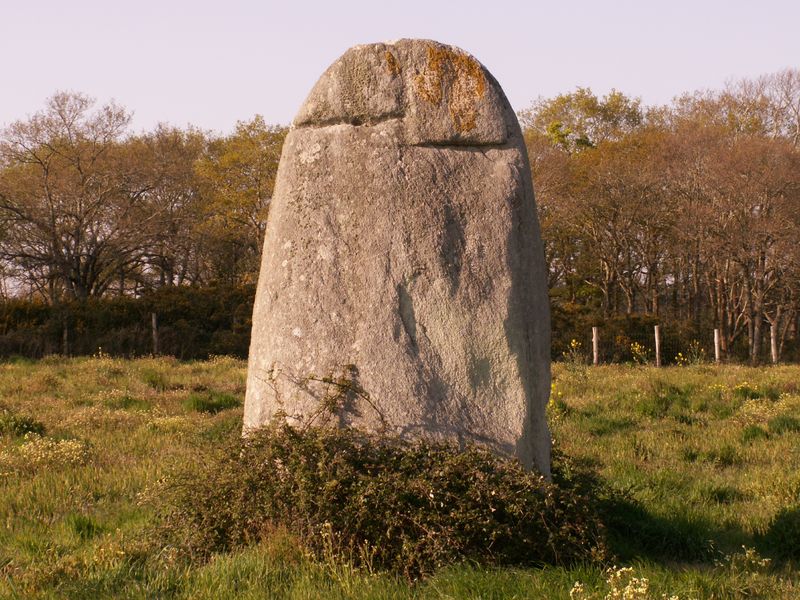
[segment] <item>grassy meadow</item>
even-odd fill
[[[246,363],[223,357],[201,362],[182,362],[165,358],[122,360],[101,356],[92,358],[20,360],[0,364],[0,598],[373,598],[377,599],[626,598],[799,598],[800,580],[796,567],[800,549],[800,365],[760,368],[702,365],[666,368],[556,364],[549,413],[556,447],[610,491],[603,512],[616,565],[591,564],[535,569],[485,569],[467,564],[448,567],[420,582],[352,568],[332,560],[311,560],[286,533],[244,550],[215,556],[205,564],[185,564],[168,548],[152,543],[159,483],[175,469],[204,461],[211,450],[240,432]]]

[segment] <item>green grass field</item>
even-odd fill
[[[332,561],[315,561],[306,556],[288,534],[242,551],[218,556],[205,564],[185,565],[168,549],[149,544],[159,481],[177,467],[202,460],[209,449],[240,433],[246,363],[227,358],[185,363],[163,358],[128,361],[100,357],[0,363],[0,596],[11,598],[515,598],[571,598],[643,598],[800,598],[800,578],[793,562],[800,552],[800,366],[765,368],[694,366],[657,370],[651,367],[555,365],[551,421],[556,446],[615,492],[615,500],[606,510],[612,549],[627,570],[608,572],[609,565],[490,570],[468,565],[452,566],[416,584],[385,574],[360,571]]]

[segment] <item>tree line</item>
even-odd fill
[[[765,353],[765,332],[776,325],[779,351],[797,351],[800,270],[800,70],[788,70],[730,84],[723,90],[684,94],[667,106],[645,107],[638,100],[614,91],[600,98],[585,89],[539,101],[521,114],[531,163],[549,266],[551,292],[555,310],[573,314],[589,311],[593,318],[643,315],[682,325],[689,335],[720,329],[723,352],[758,362]]]
[[[40,299],[50,303],[115,295],[134,295],[167,286],[249,283],[256,277],[267,211],[286,128],[267,125],[262,117],[238,123],[232,135],[218,136],[193,128],[157,127],[154,131],[136,135],[129,133],[131,113],[113,103],[99,106],[83,94],[59,93],[48,100],[45,109],[6,128],[0,137],[0,265],[3,277],[2,294]]]
[[[558,354],[594,324],[608,323],[620,357],[640,329],[654,322],[671,323],[683,345],[718,327],[724,352],[756,363],[765,355],[769,332],[774,325],[783,357],[799,358],[800,278],[800,70],[790,70],[732,83],[721,90],[684,94],[665,106],[644,106],[640,100],[615,91],[601,97],[584,88],[552,98],[541,98],[519,114],[528,150],[548,263],[554,319],[554,353]],[[223,136],[193,128],[160,127],[141,134],[130,133],[130,112],[112,102],[101,106],[80,93],[57,93],[38,114],[8,125],[0,135],[0,296],[30,299],[50,305],[108,297],[138,297],[166,287],[248,286],[257,278],[263,233],[286,127],[269,126],[261,116],[238,123],[233,133]]]

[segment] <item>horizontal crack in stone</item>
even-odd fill
[[[320,121],[305,122],[294,127],[298,129],[318,129],[340,125],[344,125],[370,127],[389,121],[400,120],[404,117],[404,113],[392,113],[378,117],[362,118],[353,117],[348,119],[344,118],[338,118]]]

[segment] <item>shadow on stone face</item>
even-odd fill
[[[444,213],[443,234],[443,242],[440,249],[440,258],[443,269],[450,279],[450,294],[455,294],[459,287],[461,273],[463,266],[465,248],[466,244],[463,220],[462,216],[457,212],[451,204],[447,203],[443,207]]]
[[[546,290],[539,290],[519,278],[513,278],[507,305],[507,316],[504,327],[510,352],[516,357],[518,371],[526,398],[527,413],[523,425],[523,431],[515,449],[515,454],[529,467],[536,467],[545,477],[550,478],[551,439],[544,409],[549,398],[551,377],[549,360],[550,352],[550,322],[549,299]],[[510,229],[506,245],[508,249],[507,264],[510,271],[517,273],[531,273],[544,263],[543,255],[537,260],[536,252],[543,252],[530,173],[525,171],[516,174],[520,181],[517,195],[511,199],[518,227]],[[540,311],[536,318],[529,318],[529,311]],[[513,134],[522,137],[518,124],[514,124],[516,130]],[[514,326],[518,323],[524,323],[525,329],[520,330]],[[521,150],[527,164],[527,154],[523,145]],[[538,330],[531,330],[537,322],[539,326]],[[545,275],[539,279],[547,281]]]
[[[413,302],[412,298],[408,291],[406,282],[402,282],[397,286],[398,300],[398,313],[404,330],[411,342],[409,346],[414,356],[418,354],[417,331],[417,325]],[[400,336],[398,331],[395,336]]]

